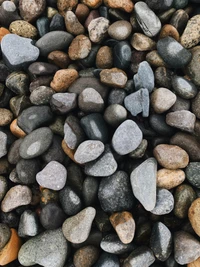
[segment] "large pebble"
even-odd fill
[[[163,168],[163,169],[158,170],[157,175],[157,186],[161,188],[164,188],[169,190],[177,186],[182,183],[185,179],[185,175],[184,171],[179,169],[175,170],[172,170]],[[191,163],[188,165],[189,166]]]
[[[46,267],[50,266],[53,267],[59,267],[63,266],[68,255],[69,251],[68,243],[67,242],[62,233],[61,228],[54,230],[48,230],[30,239],[22,245],[22,246],[19,252],[18,257],[19,262],[24,266],[30,266],[34,264],[38,264],[43,266]]]
[[[1,203],[1,208],[3,212],[7,212],[11,211],[16,208],[21,206],[30,204],[30,203],[32,199],[32,193],[29,187],[20,185],[16,185],[16,186],[11,187],[9,191],[6,194],[4,198]]]
[[[100,157],[99,158],[92,162],[87,163],[84,170],[85,174],[97,177],[103,177],[111,175],[116,171],[117,167],[118,166],[116,161],[111,150],[108,146],[106,146],[104,151]]]
[[[134,75],[134,82],[136,90],[138,90],[142,88],[147,88],[149,92],[153,92],[152,91],[154,88],[154,75],[153,71],[151,67],[147,61],[142,61],[139,65],[137,74]]]
[[[53,139],[53,135],[52,131],[48,128],[46,127],[42,127],[44,128],[39,128],[33,131],[25,137],[23,141],[20,146],[19,153],[20,151],[20,156],[25,159],[29,159],[34,158],[42,154],[49,148],[51,144]]]
[[[112,87],[123,88],[124,88],[128,79],[126,74],[123,70],[116,68],[113,68],[109,69],[105,69],[100,72],[100,80],[102,83]]]
[[[131,184],[134,196],[137,198],[147,211],[153,210],[156,204],[156,182],[157,164],[156,160],[153,158],[149,158],[132,171],[130,178],[131,180]]]
[[[33,45],[33,41],[32,40],[27,38],[21,37],[15,34],[8,34],[2,39],[1,44],[1,48],[3,56],[7,66],[12,69],[16,70],[20,69],[25,68],[30,64],[35,61],[36,61],[39,55],[39,49]],[[18,51],[18,53],[15,52]]]
[[[174,240],[174,253],[175,259],[177,262],[177,263],[182,265],[190,263],[194,261],[199,257],[200,257],[200,242],[196,239],[190,234],[186,232],[182,231],[179,231],[175,233]]]
[[[117,104],[112,104],[114,105],[109,105],[106,109],[104,113],[104,118],[107,123],[112,126],[115,127],[119,126],[122,122],[126,120],[127,116],[127,112],[125,108],[121,105]]]
[[[72,60],[78,60],[86,58],[89,54],[91,50],[91,42],[88,37],[82,34],[76,36],[72,41],[70,45],[68,50],[69,58]]]
[[[169,169],[173,169],[184,168],[188,165],[189,161],[189,157],[186,151],[179,147],[179,146],[163,144],[157,145],[154,149],[153,153],[159,164],[164,167]]]
[[[96,210],[92,207],[87,207],[80,212],[74,216],[67,219],[65,221],[63,224],[62,229],[64,235],[67,240],[73,243],[78,244],[84,242],[88,237],[91,229],[92,223],[96,214]]]
[[[64,186],[66,182],[67,178],[67,172],[64,166],[58,162],[55,161],[51,161],[51,162],[47,164],[43,170],[37,173],[36,178],[37,182],[43,187],[54,190],[61,190]]]
[[[161,23],[159,19],[153,11],[149,8],[147,4],[141,1],[140,1],[135,4],[135,12],[137,21],[139,24],[144,33],[149,37],[153,37],[157,35],[159,32],[161,28]]]
[[[175,68],[182,68],[186,66],[191,60],[192,59],[192,55],[191,52],[186,49],[179,43],[173,38],[169,36],[159,40],[157,43],[157,48],[158,52],[162,58],[170,67]]]
[[[118,211],[129,210],[133,207],[134,199],[134,198],[131,192],[130,184],[128,174],[123,171],[117,171],[117,172],[113,174],[114,175],[102,179],[99,186],[98,197],[99,200],[102,208],[105,212],[114,212]]]
[[[159,114],[164,112],[171,108],[175,103],[177,98],[175,97],[177,96],[168,89],[166,88],[157,88],[151,95],[151,102],[152,106],[156,113],[160,113]]]
[[[55,93],[53,89],[47,86],[40,86],[36,88],[30,95],[30,100],[32,104],[37,106],[38,105],[42,105],[49,104],[51,98],[54,93]]]
[[[173,210],[174,206],[174,200],[173,196],[170,191],[169,191],[166,189],[158,189],[157,192],[156,204],[153,210],[151,210],[151,214],[152,213],[156,215],[164,215],[169,213]]]
[[[130,120],[126,120],[117,128],[112,138],[112,145],[114,149],[117,153],[121,155],[125,155],[131,152],[137,148],[141,142],[142,140],[142,133],[140,129],[134,121]]]
[[[16,169],[17,175],[22,184],[26,184],[26,185],[35,183],[36,180],[35,180],[37,172],[39,172],[40,169],[40,165],[38,160],[36,159],[21,159],[17,162]]]

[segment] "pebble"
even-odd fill
[[[34,39],[37,37],[38,32],[36,28],[31,24],[25,21],[21,20],[17,20],[15,21],[14,21],[10,24],[9,29],[10,33],[16,34],[23,37],[27,38]]]
[[[72,60],[78,60],[86,58],[89,54],[91,50],[91,43],[90,39],[86,36],[82,34],[81,34],[77,36],[72,40],[72,41],[70,45],[68,50],[69,58]]]
[[[189,182],[191,184],[197,188],[200,188],[200,181],[199,172],[200,166],[199,162],[190,162],[186,168],[186,178]]]
[[[116,40],[122,41],[127,39],[130,35],[132,31],[132,27],[130,23],[131,22],[129,22],[125,20],[120,20],[111,24],[108,29],[108,33],[110,37]]]
[[[107,123],[113,127],[115,127],[119,126],[122,122],[126,120],[127,116],[127,112],[125,108],[121,105],[117,104],[111,104],[113,105],[109,105],[105,110],[104,115],[104,119]]]
[[[156,47],[156,43],[150,38],[143,34],[139,33],[134,33],[131,39],[131,43],[132,47],[138,51],[145,51],[154,50]]]
[[[78,101],[78,105],[80,109],[84,112],[88,113],[93,112],[101,112],[104,108],[104,101],[101,96],[95,89],[91,88],[86,88],[79,94]]]
[[[96,177],[105,177],[113,174],[116,170],[118,165],[117,164],[117,163],[109,146],[105,146],[105,149],[101,156],[96,160],[92,162],[86,164],[85,167],[84,171],[86,175],[90,175]]]
[[[157,164],[156,160],[153,158],[149,158],[142,163],[131,172],[130,178],[132,189],[134,195],[144,207],[147,211],[151,211],[155,207],[156,203],[156,182]]]
[[[134,237],[135,231],[135,222],[133,218],[131,213],[129,212],[123,211],[125,212],[120,212],[112,214],[109,219],[118,236],[122,243],[127,244],[131,243]]]
[[[46,86],[40,86],[36,88],[30,95],[30,100],[32,104],[37,106],[40,105],[44,105],[49,104],[50,100],[52,96],[55,92],[50,87]]]
[[[52,31],[50,32],[49,32],[43,36],[37,41],[35,45],[39,48],[41,57],[42,56],[46,56],[51,52],[57,50],[62,50],[67,49],[73,38],[73,37],[70,33],[63,31]]]
[[[157,186],[161,188],[164,188],[169,190],[176,187],[184,182],[185,178],[185,173],[184,171],[179,169],[173,170],[163,168],[163,169],[158,170],[157,175]],[[188,166],[191,164],[190,162]],[[187,169],[188,168],[187,166],[186,171]]]
[[[67,11],[65,15],[65,25],[68,32],[74,35],[77,35],[84,34],[85,30],[83,26],[79,21],[76,15],[71,11]]]
[[[30,188],[26,186],[22,185],[17,185],[12,187],[11,187],[7,192],[1,203],[1,210],[4,212],[8,212],[13,210],[16,208],[21,206],[30,204],[30,203],[32,199],[32,194]]]
[[[200,15],[195,15],[197,16],[193,16],[188,22],[182,35],[180,39],[180,43],[186,48],[188,49],[194,47],[196,45],[200,42],[200,38],[198,33],[200,29]]]
[[[3,27],[0,27],[0,42],[5,35],[10,33],[9,30]]]
[[[8,190],[8,183],[7,179],[3,176],[0,176],[0,201],[2,201],[2,199],[3,199],[5,195]]]
[[[199,212],[200,208],[200,198],[197,198],[192,204],[189,209],[188,213],[188,217],[193,229],[194,229],[195,233],[199,236],[200,236],[200,220],[199,216],[200,216]]]
[[[78,4],[78,0],[71,0],[66,2],[65,0],[58,0],[57,3],[58,10],[60,11],[61,15],[63,15],[64,16],[67,10],[71,10],[73,8]]]
[[[110,69],[105,69],[100,72],[100,80],[102,83],[112,87],[124,88],[128,79],[126,74],[123,70],[116,68],[112,68]]]
[[[106,143],[108,139],[108,129],[106,124],[104,120],[102,115],[98,113],[93,113],[83,117],[80,121],[82,127],[84,131],[88,138],[94,140],[98,140],[104,143]]]
[[[113,53],[112,49],[108,46],[103,46],[99,48],[97,53],[96,56],[96,64],[97,68],[102,69],[107,69],[112,68],[113,64]]]
[[[82,23],[84,22],[89,14],[89,10],[88,6],[84,5],[86,4],[79,3],[76,8],[75,13],[79,21]]]
[[[0,250],[2,250],[8,242],[10,240],[11,234],[10,228],[5,224],[4,223],[0,223]]]
[[[73,257],[73,262],[76,267],[91,267],[96,262],[99,257],[99,250],[98,248],[94,246],[89,245],[80,248],[76,251]]]
[[[189,157],[186,151],[184,150],[180,147],[175,145],[161,144],[159,145],[158,145],[154,148],[153,153],[155,157],[158,162],[162,167],[175,170],[180,168],[184,168],[188,165],[189,161]]]
[[[31,22],[35,21],[44,11],[46,6],[46,1],[44,0],[34,0],[30,2],[28,2],[25,0],[20,0],[19,3],[19,9],[21,17],[26,21]]]
[[[133,77],[136,90],[138,90],[142,88],[147,88],[150,94],[154,88],[154,75],[153,71],[151,67],[147,61],[142,61],[139,65],[137,74],[133,75],[135,76]]]
[[[49,32],[49,25],[50,23],[48,18],[46,17],[41,17],[36,20],[36,24],[39,36],[41,37],[45,35],[45,34]]]
[[[191,134],[194,130],[195,125],[196,117],[194,114],[189,111],[185,110],[180,110],[182,111],[177,111],[168,113],[166,116],[166,123],[169,125],[177,128],[184,131],[191,132]]]
[[[200,54],[200,46],[197,46],[191,49],[190,50],[190,51],[192,55],[191,61],[189,63],[186,67],[186,72],[190,78],[193,83],[197,86],[200,86],[200,79],[198,74],[200,69],[199,66],[198,60],[197,60]]]
[[[176,100],[177,99],[175,94],[170,91],[169,89],[161,87],[161,88],[156,89],[151,95],[151,104],[155,112],[159,114],[162,113],[163,113],[168,110],[175,104]]]
[[[142,158],[144,155],[146,151],[148,144],[147,140],[145,139],[144,138],[136,150],[132,151],[129,155],[129,157],[134,158]]]
[[[160,56],[157,51],[158,50],[154,50],[149,52],[148,53],[146,56],[146,60],[151,66],[158,67],[164,67],[168,66],[166,64]]]
[[[192,187],[190,185],[184,184],[180,184],[176,189],[174,196],[175,204],[174,208],[174,212],[175,216],[181,219],[187,218],[189,208],[192,203],[196,198],[196,194]]]
[[[159,19],[153,11],[149,8],[147,4],[141,1],[140,1],[135,4],[135,8],[134,8],[136,16],[137,21],[143,31],[145,35],[149,37],[153,37],[157,35],[159,32],[161,28],[161,23]]]
[[[22,112],[17,119],[17,124],[21,129],[27,133],[31,133],[31,132],[39,127],[44,125],[52,121],[53,117],[53,114],[48,106],[32,106],[22,111]],[[43,116],[40,115],[42,114]]]
[[[16,94],[21,96],[22,95],[27,94],[29,85],[29,78],[27,74],[21,71],[15,71],[17,72],[13,72],[8,76],[7,77],[6,82],[6,86],[13,92]],[[12,100],[11,101],[12,103]]]
[[[82,206],[82,202],[79,196],[74,189],[73,189],[69,186],[65,186],[59,193],[59,198],[63,211],[69,216],[75,215],[79,212],[81,211]]]
[[[141,246],[133,250],[133,252],[126,258],[124,262],[123,267],[133,267],[146,266],[150,266],[154,263],[155,259],[154,255],[152,250],[145,246]]]
[[[132,1],[128,0],[104,0],[104,4],[110,8],[117,9],[119,9],[128,13],[131,13],[133,11],[134,5]]]
[[[77,95],[73,93],[56,93],[52,95],[50,102],[52,110],[59,114],[65,114],[69,112],[75,108],[76,108],[77,104]]]
[[[136,116],[140,113],[142,112],[142,116],[144,117],[148,117],[149,115],[149,93],[148,89],[145,88],[145,89],[142,88],[135,92],[126,96],[124,100],[124,104],[126,108],[131,114],[132,116]]]
[[[149,117],[149,121],[150,125],[154,131],[163,136],[171,136],[175,133],[175,129],[171,127],[167,124],[166,123],[166,116],[163,114],[151,114]]]
[[[126,253],[132,251],[134,249],[134,245],[132,243],[128,244],[124,244],[120,241],[119,237],[115,234],[108,234],[102,238],[100,245],[101,249],[106,252],[110,253],[110,255],[118,255]]]
[[[63,70],[58,70],[55,74],[51,83],[50,82],[50,86],[54,91],[59,92],[65,92],[70,86],[78,77],[78,72],[74,69],[61,69]]]
[[[57,191],[57,190],[61,190],[65,185],[67,178],[67,172],[64,166],[58,162],[54,161],[51,161],[44,167],[42,171],[38,172],[36,176],[36,179],[40,186]]]
[[[124,100],[126,96],[127,95],[125,90],[124,89],[114,88],[112,89],[111,90],[108,96],[108,104],[118,104],[122,105]]]
[[[187,24],[189,17],[188,13],[185,10],[181,9],[180,10],[176,10],[176,12],[174,12],[170,20],[170,24],[174,26],[178,31],[181,35],[184,30]]]
[[[199,120],[200,117],[200,110],[199,106],[200,100],[200,93],[197,93],[196,97],[193,99],[192,104],[192,112],[196,115]]]
[[[191,60],[192,59],[192,55],[191,52],[186,49],[172,37],[169,36],[159,40],[157,43],[157,48],[158,52],[167,65],[168,65],[173,68],[182,68],[186,66]]]
[[[59,228],[55,230],[48,230],[41,233],[35,237],[32,238],[25,242],[22,246],[20,250],[18,255],[18,259],[21,265],[25,266],[29,266],[35,264],[46,266],[56,267],[60,267],[63,266],[68,255],[69,251],[68,243],[64,237],[60,228]],[[47,244],[52,244],[48,246],[47,245]]]
[[[56,229],[62,226],[63,223],[66,217],[62,209],[57,204],[53,202],[51,204],[50,202],[44,206],[41,211],[40,216],[40,221],[42,225],[45,229],[50,230]]]
[[[40,170],[40,165],[38,160],[36,159],[21,159],[17,162],[16,167],[16,169],[17,175],[19,179],[19,180],[22,184],[26,184],[26,185],[35,183],[36,181],[36,175]]]
[[[198,258],[198,259],[188,264],[188,267],[198,267],[200,264],[200,258]]]
[[[38,233],[38,226],[36,213],[30,210],[25,210],[20,217],[19,225],[18,230],[18,235],[21,237],[29,237],[36,236]]]
[[[36,157],[44,153],[50,146],[52,142],[53,138],[53,134],[51,130],[47,127],[41,127],[43,128],[39,128],[33,131],[24,138],[23,141],[20,146],[19,151],[21,157],[25,159],[31,159]]]
[[[0,131],[0,158],[1,158],[7,154],[7,136],[4,132]]]
[[[22,138],[14,141],[9,149],[8,154],[8,160],[10,164],[16,165],[17,163],[20,159],[19,150],[19,148],[23,140]]]
[[[69,65],[70,63],[70,59],[68,54],[62,51],[61,51],[55,50],[57,51],[52,51],[52,52],[48,54],[48,61],[53,64],[54,64],[60,68],[62,69],[66,69]]]
[[[171,82],[172,80],[172,86],[175,92],[181,97],[185,99],[190,99],[194,98],[197,94],[198,92],[197,88],[194,83],[193,83],[189,80],[183,77],[179,76],[173,76]]]
[[[161,261],[166,261],[169,257],[172,251],[172,235],[169,229],[161,222],[156,222],[153,227],[150,240],[150,246],[156,258]]]
[[[48,150],[42,155],[42,159],[46,164],[52,161],[57,161],[61,163],[63,163],[63,162],[65,159],[64,151],[63,151],[61,146],[62,138],[57,135],[54,135],[52,144]]]
[[[22,242],[18,235],[16,230],[13,228],[10,229],[11,233],[11,236],[8,242],[1,251],[0,256],[0,265],[2,266],[6,265],[10,263],[18,258],[18,253],[20,249]]]
[[[123,69],[127,69],[129,66],[131,61],[131,57],[132,53],[131,48],[128,42],[126,41],[122,41],[118,43],[114,46],[113,53],[113,63],[116,68]]]
[[[99,18],[92,19],[88,26],[88,31],[90,40],[95,43],[98,43],[103,40],[107,33],[109,26],[109,20],[103,17],[97,17]]]
[[[190,263],[194,261],[198,258],[200,257],[200,245],[199,241],[190,234],[184,231],[177,231],[179,232],[175,232],[174,241],[174,256],[177,263],[182,265]]]
[[[88,237],[91,230],[92,223],[96,214],[96,210],[92,207],[87,207],[72,217],[70,217],[64,221],[62,228],[63,233],[66,239],[71,242],[77,244],[84,242]]]
[[[78,163],[83,164],[87,163],[88,162],[92,161],[96,159],[103,153],[104,149],[104,145],[101,141],[95,140],[88,140],[81,143],[76,150],[75,155],[74,153],[74,158]]]
[[[170,24],[165,24],[162,28],[159,35],[159,39],[165,38],[165,37],[169,36],[173,38],[177,41],[179,42],[180,37],[179,33],[175,27]]]
[[[157,191],[157,195],[156,204],[153,210],[151,210],[151,214],[152,213],[156,215],[164,215],[169,213],[173,210],[174,206],[174,199],[172,193],[166,189],[158,189]]]
[[[87,176],[84,181],[82,190],[83,200],[86,206],[90,206],[94,204],[92,203],[95,203],[97,199],[99,183],[98,178],[96,179],[95,177]]]
[[[29,73],[34,76],[37,75],[53,75],[58,69],[58,67],[52,64],[44,62],[35,62],[31,64],[28,69]]]
[[[170,111],[174,111],[189,110],[190,108],[191,104],[189,100],[181,98],[182,97],[177,96],[177,99],[175,103],[170,110]]]
[[[120,265],[118,257],[116,255],[105,252],[102,252],[98,260],[94,265],[94,267],[107,267],[105,266],[114,267],[120,267]]]

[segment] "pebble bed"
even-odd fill
[[[200,59],[200,0],[148,0],[144,1],[130,0],[0,0],[0,178],[0,266],[13,267],[33,266],[56,267],[200,267]]]

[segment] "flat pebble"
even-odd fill
[[[185,173],[184,171],[179,169],[175,170],[172,170],[163,168],[163,169],[158,170],[157,175],[157,186],[161,188],[164,188],[169,190],[179,185],[184,182],[185,178]],[[189,166],[191,163],[188,165]],[[186,169],[187,170],[188,166]]]
[[[149,211],[152,213],[156,215],[164,215],[169,213],[173,210],[174,206],[174,200],[173,196],[170,191],[169,191],[166,189],[158,189],[157,192],[156,204],[153,210]]]
[[[54,190],[61,190],[64,186],[66,182],[67,178],[67,172],[64,166],[58,162],[54,161],[50,161],[43,169],[43,170],[37,173],[36,178],[37,182],[43,187]]]
[[[91,88],[85,88],[80,94],[78,98],[78,105],[80,109],[84,112],[100,112],[103,110],[104,106],[104,101],[101,96],[95,89]]]
[[[135,76],[133,77],[136,90],[138,90],[142,88],[146,88],[151,93],[154,88],[154,75],[153,71],[151,67],[147,61],[142,61],[139,65],[137,74],[133,75]]]
[[[190,234],[186,232],[182,231],[179,231],[175,233],[174,240],[174,253],[175,259],[177,262],[177,263],[182,265],[190,263],[194,261],[198,258],[200,257],[200,245],[199,241]]]
[[[151,102],[152,106],[156,113],[162,113],[166,111],[172,107],[176,101],[176,95],[168,89],[166,88],[157,88],[151,95]]]
[[[149,158],[138,166],[138,167],[133,170],[130,176],[131,184],[134,196],[138,199],[147,211],[153,210],[156,204],[156,181],[157,163],[155,159],[153,158]]]
[[[126,74],[123,70],[116,68],[113,68],[109,69],[105,69],[100,72],[100,80],[102,83],[112,87],[123,88],[124,88],[128,79]]]
[[[87,207],[80,212],[75,215],[76,216],[70,217],[64,221],[62,228],[63,233],[66,239],[71,242],[77,244],[84,242],[88,237],[91,229],[92,223],[96,214],[96,210],[92,207]]]
[[[37,235],[39,231],[38,230],[38,226],[37,217],[36,213],[30,210],[25,210],[20,217],[19,225],[18,230],[18,235],[21,237],[30,237],[35,236]]]
[[[23,244],[19,252],[18,257],[19,262],[24,266],[29,266],[34,264],[38,264],[43,266],[46,267],[50,266],[53,267],[60,267],[64,265],[66,259],[69,252],[69,249],[68,244],[65,238],[62,233],[61,228],[54,230],[48,230],[30,239]],[[52,244],[48,247],[47,244]]]
[[[142,133],[141,131],[135,122],[131,120],[126,120],[117,128],[112,138],[112,145],[114,149],[118,154],[123,155],[130,153],[138,147],[142,140]]]
[[[3,212],[7,212],[11,211],[16,208],[21,206],[30,204],[30,203],[32,199],[32,195],[31,191],[29,187],[20,185],[16,185],[9,189],[6,194],[1,203],[1,208]]]
[[[109,212],[109,213],[126,210],[130,210],[133,206],[134,202],[134,198],[131,192],[130,184],[128,174],[123,171],[118,171],[112,175],[102,179],[99,186],[98,197],[99,200],[102,208],[105,212]]]
[[[153,153],[158,162],[161,166],[169,169],[173,169],[184,168],[188,165],[189,161],[189,157],[186,151],[179,147],[179,146],[163,144],[157,145],[154,149]]]

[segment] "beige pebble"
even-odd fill
[[[91,50],[91,42],[87,36],[81,34],[81,35],[76,36],[71,43],[68,50],[68,53],[71,60],[77,60],[86,58],[89,54]]]
[[[131,39],[131,43],[132,47],[136,49],[138,51],[147,51],[156,49],[156,45],[155,41],[154,41],[149,37],[148,37],[145,35],[141,33],[134,33]]]
[[[164,169],[160,169],[157,173],[157,186],[161,188],[164,188],[169,190],[181,184],[185,179],[185,175],[184,171],[179,169],[175,170],[168,169],[162,168]]]
[[[200,236],[200,198],[197,198],[192,204],[189,209],[188,214],[189,220],[192,226],[192,227],[197,235]]]
[[[105,84],[109,86],[115,87],[122,88],[125,86],[128,79],[126,73],[122,70],[117,68],[113,68],[111,69],[105,69],[100,72],[100,81]]]
[[[172,107],[176,101],[177,98],[175,94],[168,89],[166,88],[161,88],[163,87],[156,89],[151,95],[151,104],[155,112],[160,114],[166,111]]]
[[[5,126],[11,123],[12,119],[13,119],[13,115],[11,111],[7,109],[3,108],[0,108],[0,126]]]

